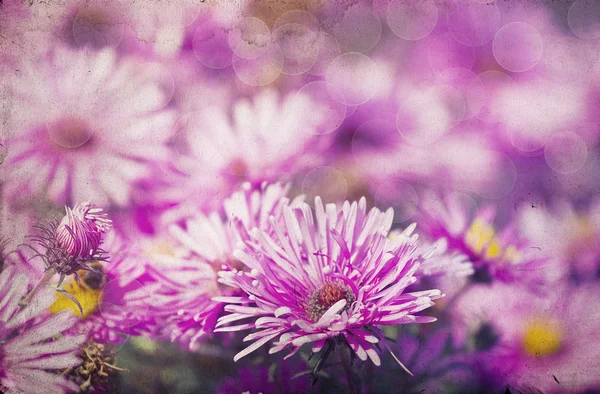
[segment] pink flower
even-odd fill
[[[171,111],[162,110],[170,98],[161,88],[158,81],[148,77],[144,63],[129,59],[118,61],[114,50],[106,49],[98,52],[78,51],[56,47],[45,56],[23,62],[6,76],[6,82],[12,94],[13,105],[8,128],[12,133],[4,143],[9,147],[8,156],[3,166],[6,197],[12,203],[20,202],[26,196],[32,199],[46,197],[56,204],[71,204],[75,201],[93,200],[102,205],[128,205],[138,180],[152,178],[154,166],[167,161],[169,151],[165,143],[170,136],[174,115]]]
[[[60,246],[66,249],[71,256],[83,258],[95,255],[105,233],[111,226],[111,222],[101,208],[97,208],[89,202],[85,202],[77,205],[72,209],[65,206],[66,214],[61,221],[56,229],[56,238]]]
[[[314,342],[313,352],[318,352],[333,338],[343,339],[361,360],[371,359],[378,366],[381,361],[373,346],[381,341],[385,344],[382,334],[376,326],[433,322],[435,318],[415,314],[433,305],[433,300],[443,296],[439,290],[403,293],[405,289],[416,281],[415,274],[419,268],[421,257],[416,253],[418,235],[412,235],[414,225],[405,230],[402,236],[391,241],[386,238],[391,227],[393,216],[392,208],[384,213],[374,208],[367,213],[365,199],[352,203],[346,201],[340,209],[334,203],[324,207],[318,196],[315,200],[316,223],[309,205],[303,204],[297,208],[284,206],[281,222],[271,218],[271,231],[254,228],[248,233],[243,247],[234,254],[248,269],[244,271],[220,271],[220,282],[244,292],[241,296],[215,298],[226,303],[225,310],[228,314],[220,318],[215,331],[234,331],[256,329],[243,340],[254,342],[234,357],[235,362],[277,337],[270,354],[290,347],[292,356],[304,344]],[[240,320],[247,321],[238,325],[229,325]]]
[[[289,181],[297,172],[318,166],[325,158],[318,153],[331,141],[329,135],[319,136],[319,126],[327,120],[326,106],[318,104],[308,95],[301,92],[280,96],[275,90],[261,90],[252,100],[242,99],[235,102],[230,109],[213,106],[184,116],[180,124],[183,128],[174,145],[179,154],[174,161],[176,169],[173,174],[168,174],[168,187],[157,191],[155,199],[176,203],[190,200],[202,208],[206,200],[212,201],[215,195],[229,196],[232,189],[247,181],[258,187],[262,182]]]
[[[463,296],[454,311],[454,321],[458,324],[464,324],[471,334],[484,328],[495,333],[497,339],[475,356],[483,369],[496,376],[501,383],[517,387],[533,387],[543,393],[582,392],[600,383],[596,367],[600,361],[598,346],[599,335],[596,323],[600,317],[600,307],[597,296],[599,289],[597,282],[577,287],[562,284],[554,286],[547,294],[536,294],[525,289],[496,282],[492,287],[475,287]]]
[[[236,217],[236,222],[244,228],[253,228],[270,229],[270,217],[281,218],[284,206],[298,204],[300,199],[296,199],[290,202],[286,196],[290,187],[279,184],[263,184],[260,189],[254,189],[247,183],[223,203],[225,218],[214,212],[208,215],[197,214],[186,221],[184,226],[172,225],[169,230],[177,246],[171,255],[156,256],[150,264],[149,273],[161,284],[156,294],[160,298],[155,312],[166,317],[166,323],[162,331],[166,337],[189,348],[195,348],[199,339],[213,331],[218,317],[223,313],[223,303],[212,300],[215,295],[230,296],[239,294],[236,290],[218,286],[217,270],[242,269],[243,265],[234,255],[235,246],[241,240],[238,230],[232,224],[231,219]]]
[[[130,336],[151,335],[156,332],[156,318],[149,310],[156,301],[153,295],[156,291],[156,283],[148,273],[147,266],[140,261],[135,247],[126,246],[124,241],[112,231],[103,245],[111,256],[108,261],[97,261],[90,263],[90,270],[78,271],[79,280],[72,278],[61,285],[62,290],[70,295],[58,294],[56,302],[48,309],[54,314],[70,308],[79,319],[69,332],[84,335],[98,343],[120,343]],[[78,306],[71,298],[77,299]]]
[[[546,257],[530,246],[529,241],[520,235],[514,223],[509,223],[497,231],[494,227],[495,221],[496,209],[490,205],[477,210],[476,205],[465,196],[460,194],[449,194],[441,197],[431,193],[421,200],[421,214],[417,220],[422,230],[422,234],[432,240],[443,240],[447,248],[447,253],[466,256],[471,263],[474,269],[472,280],[476,282],[489,282],[493,280],[508,282],[517,280],[524,281],[531,280],[533,285],[543,278],[538,276]]]
[[[67,391],[78,391],[79,387],[53,371],[74,367],[82,363],[78,357],[79,349],[85,340],[85,336],[62,336],[63,333],[75,324],[76,320],[69,312],[64,312],[48,317],[47,310],[54,300],[54,289],[45,289],[36,293],[26,307],[20,308],[19,301],[27,294],[28,279],[23,275],[17,273],[14,265],[6,266],[0,275],[0,390],[8,394],[39,393],[43,387],[44,393],[63,393]]]

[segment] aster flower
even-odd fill
[[[79,319],[69,332],[83,334],[101,344],[112,343],[119,343],[131,336],[143,335],[151,335],[156,332],[156,321],[154,316],[148,312],[153,301],[152,295],[156,290],[156,284],[147,273],[147,267],[138,260],[138,255],[133,247],[127,247],[119,236],[112,232],[103,245],[109,252],[111,260],[90,262],[90,269],[76,272],[74,276],[60,286],[60,291],[55,301],[49,308],[50,313],[59,313],[65,310],[71,310]]]
[[[290,202],[286,196],[291,186],[278,184],[264,184],[258,189],[253,188],[248,182],[223,202],[224,218],[216,212],[205,215],[199,213],[187,220],[184,226],[174,224],[169,227],[169,231],[176,244],[169,253],[156,254],[149,265],[149,272],[161,285],[157,293],[160,298],[155,313],[166,317],[163,332],[169,339],[189,348],[195,348],[199,338],[213,331],[218,317],[222,314],[223,303],[211,299],[218,295],[232,295],[236,293],[233,289],[218,287],[217,271],[221,269],[242,269],[243,265],[233,254],[236,245],[240,240],[240,234],[232,224],[232,217],[244,228],[252,228],[256,227],[267,230],[270,226],[269,217],[281,217],[284,206],[300,204],[301,196]]]
[[[36,257],[40,257],[45,263],[45,274],[32,293],[41,285],[45,285],[56,273],[60,275],[59,286],[66,276],[76,273],[80,270],[91,270],[89,263],[96,260],[105,260],[104,251],[99,248],[103,235],[111,226],[111,222],[103,211],[88,202],[76,205],[73,209],[66,207],[66,214],[59,223],[51,222],[46,225],[34,226],[39,230],[40,234],[30,237],[43,248],[44,252],[40,253],[28,244],[23,245],[36,252]]]
[[[290,347],[290,356],[298,351],[303,344],[314,342],[313,352],[318,352],[327,344],[326,355],[333,340],[346,343],[354,354],[362,360],[369,358],[376,365],[380,365],[380,359],[373,347],[381,341],[388,346],[376,325],[388,325],[433,322],[435,318],[415,314],[433,305],[433,300],[443,296],[439,290],[403,293],[405,289],[416,281],[415,274],[419,268],[421,256],[417,255],[418,235],[412,235],[415,226],[409,226],[402,235],[391,242],[386,239],[392,223],[393,210],[389,209],[384,213],[373,207],[367,214],[365,198],[353,203],[345,202],[340,209],[333,204],[324,207],[318,196],[315,200],[316,223],[309,205],[303,204],[297,208],[283,207],[283,221],[271,219],[272,231],[266,231],[255,228],[248,233],[243,248],[234,254],[247,267],[247,271],[220,271],[220,282],[243,291],[243,295],[235,297],[220,297],[216,299],[226,303],[225,310],[228,314],[220,318],[215,331],[219,332],[252,329],[257,331],[245,337],[245,341],[256,341],[234,357],[234,362],[279,336],[269,353],[275,353]],[[245,323],[231,326],[230,323],[247,319]]]
[[[462,277],[472,275],[474,272],[473,265],[468,256],[449,249],[447,239],[442,238],[432,243],[425,243],[420,247],[419,252],[425,259],[421,264],[420,268],[416,274],[417,277],[431,277],[431,278],[444,276],[453,277]],[[398,237],[406,237],[400,230],[392,230],[389,235],[390,240]]]
[[[533,293],[527,289],[497,283],[487,288],[474,288],[462,297],[453,315],[455,326],[467,326],[467,339],[480,332],[482,327],[494,332],[497,339],[486,348],[477,348],[474,357],[480,368],[495,380],[497,384],[504,386],[508,383],[512,388],[527,387],[534,388],[531,392],[557,393],[562,392],[583,392],[600,384],[600,380],[595,372],[600,356],[597,345],[599,337],[596,323],[600,317],[600,305],[597,297],[598,283],[591,283],[576,287],[567,284],[557,285],[545,294]]]
[[[95,207],[89,202],[85,202],[77,205],[72,209],[66,207],[66,214],[61,221],[56,229],[56,239],[59,245],[65,249],[73,257],[89,257],[95,255],[100,244],[104,233],[111,227],[111,221],[107,218],[107,214],[102,212],[102,209]]]
[[[523,274],[539,273],[538,268],[546,261],[545,257],[536,252],[527,240],[521,237],[513,223],[506,224],[499,233],[493,228],[496,209],[490,205],[482,208],[475,212],[471,211],[471,206],[458,194],[449,194],[441,198],[430,192],[421,202],[421,213],[417,221],[422,229],[422,234],[433,240],[444,239],[447,246],[448,252],[467,256],[472,263],[474,269],[473,282],[488,282],[492,280],[498,280],[506,282],[514,281],[518,278],[523,280],[527,279],[538,280],[533,275],[529,278],[523,278]]]
[[[575,283],[584,283],[600,279],[600,200],[590,200],[589,207],[577,209],[568,201],[555,201],[548,205],[536,204],[523,206],[519,211],[519,229],[538,245],[542,245],[547,252],[552,258],[548,272],[553,275],[552,280],[558,283],[562,280],[569,280]],[[560,229],[561,236],[556,237],[556,229]]]
[[[36,293],[27,306],[19,308],[19,301],[27,292],[28,280],[25,275],[17,274],[14,265],[8,265],[0,275],[0,300],[2,300],[0,308],[0,390],[5,393],[39,393],[42,387],[45,393],[63,393],[68,390],[76,391],[78,387],[53,372],[52,370],[75,367],[82,362],[77,356],[80,347],[85,340],[85,336],[62,336],[57,339],[53,339],[69,329],[76,321],[68,311],[49,317],[45,312],[54,300],[54,290],[45,289]]]
[[[56,204],[70,204],[91,199],[104,206],[112,203],[122,206],[130,202],[137,181],[150,178],[154,166],[168,160],[168,149],[164,143],[169,138],[174,114],[167,110],[161,110],[168,100],[158,81],[149,80],[143,64],[131,59],[117,61],[115,52],[109,48],[98,52],[72,50],[56,46],[46,54],[31,61],[24,61],[6,77],[13,104],[8,127],[11,133],[5,143],[10,147],[4,166],[3,177],[7,201],[12,204],[26,196],[47,197]]]
[[[326,108],[302,92],[288,94],[282,97],[275,91],[267,89],[261,91],[251,99],[240,99],[233,104],[231,109],[212,106],[188,115],[181,124],[185,124],[177,143],[177,151],[181,154],[173,160],[177,171],[167,174],[169,187],[157,191],[155,198],[176,203],[199,200],[199,196],[229,195],[234,188],[247,181],[258,187],[262,182],[289,181],[297,172],[319,165],[324,158],[317,153],[329,142],[329,136],[319,136],[321,124],[327,120]]]

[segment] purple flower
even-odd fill
[[[106,213],[89,202],[85,202],[77,205],[72,209],[65,206],[66,214],[61,221],[56,229],[56,238],[60,246],[67,250],[72,257],[79,258],[89,257],[95,255],[105,232],[111,228],[111,222]]]
[[[103,205],[111,204],[122,206],[129,204],[138,181],[152,178],[154,166],[167,161],[169,152],[165,143],[170,136],[175,114],[163,109],[170,98],[161,88],[156,78],[148,78],[147,65],[134,59],[117,60],[115,51],[108,49],[96,52],[72,50],[57,46],[44,55],[31,60],[24,60],[6,75],[6,83],[11,91],[14,104],[9,127],[13,132],[5,143],[10,147],[4,167],[4,184],[7,201],[15,204],[26,198],[49,198],[54,204],[70,204],[74,201],[93,200]]]
[[[48,309],[53,313],[59,313],[64,310],[71,310],[80,319],[69,332],[83,334],[99,343],[119,343],[131,336],[152,335],[156,330],[156,319],[149,311],[153,301],[152,295],[156,290],[156,282],[147,274],[147,266],[138,260],[139,254],[135,253],[133,248],[125,246],[123,240],[111,232],[103,247],[107,248],[111,258],[107,261],[95,261],[90,264],[89,270],[80,270],[77,274],[79,278],[73,278],[62,285],[62,293],[58,294],[56,300]],[[78,304],[71,299],[77,300]]]
[[[484,207],[477,211],[475,206],[470,206],[464,195],[456,194],[449,194],[441,198],[432,193],[426,196],[421,202],[421,215],[417,220],[421,227],[422,234],[433,240],[443,239],[447,246],[447,252],[466,256],[472,262],[474,270],[473,281],[488,282],[494,279],[509,282],[518,279],[539,279],[534,277],[523,278],[523,274],[537,273],[539,267],[547,260],[535,252],[527,240],[520,236],[515,226],[511,223],[507,224],[498,233],[493,226],[496,210],[491,206]]]
[[[519,224],[522,231],[538,245],[542,246],[552,258],[548,272],[556,283],[570,280],[576,283],[584,283],[600,279],[600,200],[592,199],[589,206],[584,209],[576,209],[571,202],[563,200],[555,201],[547,207],[538,205],[532,206],[525,205],[519,213]],[[560,236],[556,236],[556,229],[560,229]]]
[[[46,289],[36,292],[26,307],[19,307],[19,301],[27,294],[28,280],[25,275],[17,274],[15,265],[8,265],[0,275],[0,390],[5,393],[39,393],[43,387],[44,393],[63,393],[68,390],[78,391],[78,386],[65,380],[62,376],[55,374],[53,370],[70,368],[78,365],[82,362],[77,356],[80,347],[85,340],[85,336],[59,336],[77,322],[68,311],[50,317],[45,313],[54,300],[54,290]]]
[[[168,174],[168,188],[157,191],[156,199],[177,203],[210,199],[221,190],[228,196],[232,189],[247,181],[258,187],[263,181],[288,181],[298,172],[318,166],[325,158],[318,154],[330,140],[329,135],[319,135],[319,127],[327,120],[326,107],[312,100],[310,96],[301,92],[282,96],[273,90],[262,90],[251,100],[243,99],[234,102],[231,109],[212,106],[185,116],[181,123],[184,129],[175,143],[179,156],[174,160],[175,174]]]
[[[466,255],[453,250],[449,250],[447,240],[442,238],[430,244],[425,243],[419,248],[419,253],[427,258],[421,264],[420,268],[416,274],[417,277],[439,277],[443,276],[454,277],[462,277],[474,274],[473,264]],[[393,230],[390,234],[390,238],[401,237],[405,237],[400,230]]]
[[[453,318],[457,324],[464,324],[470,333],[478,333],[485,325],[497,333],[496,343],[481,350],[476,341],[474,346],[480,353],[475,355],[482,369],[495,376],[501,384],[510,384],[519,387],[534,387],[542,392],[582,392],[599,384],[600,380],[596,371],[600,358],[598,347],[599,334],[596,323],[600,317],[600,307],[597,296],[600,289],[597,282],[576,287],[568,285],[557,285],[545,294],[533,293],[527,289],[497,283],[489,287],[472,288],[458,303]],[[471,347],[476,336],[466,344]]]
[[[177,248],[169,253],[154,257],[149,265],[149,272],[161,285],[157,291],[157,296],[161,298],[156,308],[156,313],[167,317],[162,332],[168,338],[189,348],[196,347],[198,339],[214,330],[217,318],[223,313],[223,303],[211,299],[216,295],[229,296],[238,295],[238,291],[227,287],[223,288],[218,286],[217,270],[243,269],[243,265],[234,255],[235,245],[241,240],[238,230],[230,223],[234,216],[243,229],[257,227],[266,230],[270,227],[269,217],[281,217],[284,207],[289,204],[298,205],[300,198],[290,202],[286,195],[290,187],[279,184],[264,184],[258,189],[253,189],[249,183],[244,183],[242,187],[223,203],[226,220],[215,212],[208,215],[197,214],[186,221],[185,226],[175,225],[170,226],[169,231],[176,240]]]
[[[257,330],[243,339],[253,343],[234,357],[235,362],[277,337],[270,354],[291,347],[290,356],[298,351],[303,344],[314,342],[313,353],[321,350],[329,338],[342,337],[361,360],[371,359],[378,366],[381,360],[373,347],[381,341],[386,344],[377,325],[389,325],[433,322],[435,318],[414,314],[433,305],[433,300],[443,296],[439,290],[404,293],[405,288],[416,281],[415,275],[422,259],[417,253],[418,235],[411,235],[415,227],[411,226],[399,237],[391,241],[386,238],[392,224],[393,210],[389,209],[384,213],[373,207],[367,214],[365,198],[353,203],[346,201],[340,209],[334,203],[324,207],[318,196],[315,200],[316,223],[309,205],[303,204],[299,207],[283,207],[283,220],[270,219],[272,228],[269,232],[254,227],[248,234],[243,247],[234,254],[247,267],[247,271],[220,271],[220,282],[243,291],[241,296],[216,298],[226,303],[225,310],[228,314],[220,318],[215,331]],[[231,326],[230,323],[247,319],[245,323]]]

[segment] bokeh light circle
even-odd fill
[[[514,72],[523,72],[531,69],[539,62],[542,56],[543,48],[543,41],[541,36],[537,30],[532,26],[528,24],[520,22],[513,22],[502,27],[495,35],[492,46],[495,59],[504,69]]]
[[[346,197],[348,190],[348,183],[346,178],[340,171],[335,168],[327,166],[321,166],[313,169],[307,173],[302,182],[302,193],[306,195],[308,201],[313,201],[315,196],[320,196],[324,203],[334,203],[343,201]]]
[[[577,171],[585,164],[588,154],[587,146],[585,142],[578,134],[571,132],[560,132],[552,135],[547,142],[544,149],[544,155],[546,162],[551,169],[560,174],[569,174]]]
[[[473,47],[462,44],[456,41],[451,34],[446,32],[432,39],[431,43],[429,46],[427,55],[430,66],[435,70],[443,70],[453,68],[471,69],[475,61],[475,55]]]
[[[217,69],[222,69],[231,66],[233,53],[229,45],[227,31],[223,28],[209,22],[205,22],[198,27],[195,31],[192,40],[192,45],[195,56],[202,64],[210,68]]]
[[[491,70],[482,73],[478,76],[483,88],[483,95],[481,95],[481,103],[480,110],[477,116],[480,119],[487,122],[496,122],[500,117],[498,111],[500,110],[494,106],[494,100],[498,91],[502,89],[510,87],[514,82],[511,77],[501,71]]]
[[[107,46],[112,47],[118,46],[123,37],[126,25],[121,15],[125,14],[119,5],[114,2],[110,2],[104,3],[102,7],[98,4],[85,7],[79,10],[73,22],[72,29],[72,33],[76,44],[80,47],[91,46],[89,47],[99,48]]]
[[[380,19],[371,9],[367,4],[359,3],[351,6],[344,10],[339,17],[340,22],[334,25],[331,30],[341,48],[348,52],[359,52],[364,53],[376,46],[381,37],[382,31],[382,25]]]
[[[567,20],[569,27],[574,34],[580,38],[593,40],[594,39],[600,38],[600,2],[595,0],[577,0],[570,6],[567,16]]]
[[[273,45],[279,46],[283,59],[283,64],[282,73],[289,75],[299,75],[308,71],[316,63],[320,50],[320,45],[319,34],[313,31],[304,25],[295,23],[289,23],[279,27],[272,33]]]
[[[465,112],[464,119],[469,119],[477,115],[480,111],[485,93],[483,85],[478,75],[470,70],[463,68],[451,68],[443,71],[436,76],[435,83],[439,85],[448,85],[453,87],[461,93],[465,102]]]
[[[267,51],[258,57],[253,59],[244,59],[234,54],[233,59],[233,67],[236,74],[240,80],[249,85],[254,86],[264,86],[269,84],[276,80],[280,75],[283,69],[284,63],[284,58],[280,48],[276,45],[271,45]]]
[[[446,16],[446,22],[448,30],[457,41],[465,45],[476,46],[482,46],[491,40],[496,32],[500,28],[501,20],[501,16],[499,11],[495,4],[482,4],[469,2],[455,5]]]
[[[440,85],[431,87],[421,92],[416,91],[405,99],[399,108],[396,119],[396,125],[401,136],[412,145],[421,146],[429,145],[436,141],[464,118],[466,108],[463,96],[457,89],[447,85]]]
[[[482,197],[492,199],[497,199],[505,196],[512,190],[516,182],[517,172],[515,164],[508,156],[501,152],[491,151],[483,160],[480,166],[475,167],[471,169],[472,174],[466,174],[466,178],[472,180],[471,185],[472,190]]]
[[[424,38],[432,32],[436,25],[438,20],[438,8],[433,0],[421,0],[417,1],[409,0],[391,0],[386,10],[386,16],[387,22],[392,32],[402,39],[416,41]]]
[[[136,90],[141,92],[145,89],[153,90],[157,88],[159,89],[159,94],[150,95],[150,94],[144,96],[148,98],[154,97],[150,104],[151,108],[155,110],[163,108],[169,103],[173,96],[175,89],[175,83],[172,73],[164,66],[159,63],[153,62],[147,62],[138,66],[139,70],[137,71],[136,82],[137,83]]]
[[[299,111],[304,114],[302,118],[310,119],[315,116],[314,109],[318,108],[324,111],[319,118],[320,120],[316,128],[309,128],[318,135],[327,134],[336,130],[342,123],[346,117],[347,108],[346,105],[337,100],[331,92],[333,87],[328,87],[324,81],[313,81],[303,86],[298,92],[298,98],[304,99],[309,98],[300,107]],[[336,96],[341,95],[338,92]]]
[[[416,191],[412,185],[406,181],[395,179],[390,179],[379,185],[375,193],[374,198],[375,205],[382,210],[386,210],[391,207],[394,209],[394,214],[393,223],[401,223],[411,218],[418,211],[419,199]]]
[[[48,134],[54,143],[64,148],[73,149],[80,147],[90,140],[94,132],[93,127],[83,120],[76,117],[67,117],[65,118],[49,121],[46,125]]]
[[[352,52],[343,54],[339,56],[331,62],[326,72],[326,81],[328,86],[332,86],[335,90],[332,94],[343,103],[347,105],[360,105],[370,100],[378,92],[381,79],[379,69],[375,62],[365,55],[360,53]],[[335,93],[338,91],[342,94],[340,95]]]
[[[246,17],[237,22],[228,33],[228,42],[231,49],[238,57],[246,59],[255,59],[265,54],[268,50],[270,45],[271,39],[270,31],[267,25],[260,19],[252,17]]]
[[[321,30],[319,33],[319,53],[315,63],[308,72],[309,74],[319,76],[325,75],[328,67],[331,62],[341,54],[341,49],[335,38],[330,34]]]

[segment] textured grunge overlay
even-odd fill
[[[600,0],[0,0],[0,392],[9,394],[118,393],[228,394],[371,393],[598,393],[600,385]]]

